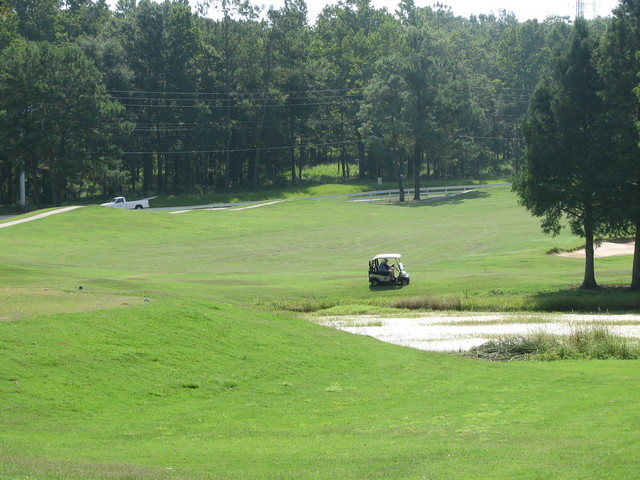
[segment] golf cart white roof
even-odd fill
[[[391,258],[396,259],[400,259],[401,257],[401,255],[396,253],[386,253],[384,254],[379,254],[374,257],[373,260],[384,259],[384,258],[391,259]]]

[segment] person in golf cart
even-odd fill
[[[384,257],[378,267],[379,271],[384,274],[388,273],[391,281],[396,281],[395,270],[395,266],[394,264],[390,265],[388,263],[388,259]]]
[[[392,253],[376,254],[369,262],[369,281],[372,287],[382,284],[400,285],[404,286],[410,284],[410,276],[406,271],[402,262],[400,254]],[[390,265],[389,260],[396,261]]]

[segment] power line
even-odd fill
[[[242,101],[242,99],[233,98],[221,99],[183,98],[149,97],[112,96],[111,98],[115,100],[134,101],[145,101],[149,102],[153,101],[162,102],[196,102],[200,104],[217,104],[226,106],[230,101]],[[279,102],[278,98],[268,98],[251,99],[256,103],[246,106],[251,107],[259,107],[264,106],[267,99],[270,102],[278,101],[277,103],[270,103],[274,105],[280,105],[285,102],[313,100],[328,100],[361,99],[365,97],[361,94],[351,94],[347,95],[340,95],[309,97],[288,97],[282,98]],[[271,104],[265,104],[268,106]]]
[[[226,109],[230,108],[237,109],[246,109],[253,108],[257,109],[262,108],[269,108],[273,107],[280,108],[298,107],[305,106],[324,106],[329,105],[336,106],[340,104],[336,102],[312,102],[306,103],[284,103],[274,104],[252,105],[251,106],[234,104],[235,105],[213,105],[209,104],[183,105],[133,104],[121,103],[126,108],[132,107],[143,108],[177,108],[181,109],[188,108],[199,108]],[[356,101],[361,99],[354,98],[349,101]],[[130,99],[133,100],[146,100],[144,99]]]
[[[357,143],[356,139],[334,142],[317,143],[309,142],[305,142],[295,145],[271,147],[249,148],[205,150],[192,150],[170,151],[128,151],[122,152],[126,155],[185,155],[206,154],[241,153],[261,151],[284,150],[303,147],[306,148],[316,148],[328,146],[336,146]],[[457,135],[453,138],[475,140],[523,141],[523,138],[513,137],[480,136],[462,135]]]
[[[472,140],[491,140],[514,141],[523,141],[523,138],[513,137],[500,137],[490,136],[492,137],[486,136],[479,136],[461,135],[457,135],[459,136],[455,136],[455,138],[467,139]]]
[[[234,92],[218,92],[176,91],[155,91],[133,90],[107,90],[107,93],[134,94],[167,95],[180,95],[203,96],[239,97],[256,96],[261,97],[267,95],[286,95],[299,94],[316,93],[337,92],[356,91],[351,88],[342,88],[340,89],[321,89],[299,90],[279,92],[250,91]]]
[[[122,152],[126,155],[147,155],[151,154],[164,155],[169,155],[178,154],[182,155],[193,154],[230,153],[249,152],[275,150],[284,150],[299,147],[315,148],[327,146],[332,146],[348,144],[354,144],[357,140],[349,140],[337,142],[317,143],[300,144],[292,146],[266,147],[260,148],[225,149],[213,150],[201,150],[167,151],[163,152],[153,151],[128,151]]]

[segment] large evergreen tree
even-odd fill
[[[640,152],[638,131],[636,126],[640,121],[640,100],[634,91],[638,83],[640,40],[640,0],[622,0],[614,12],[614,16],[604,36],[599,64],[601,74],[604,80],[604,97],[607,109],[607,127],[613,143],[611,154],[616,166],[617,182],[620,188],[612,189],[616,196],[612,200],[612,221],[622,220],[624,227],[635,234],[635,250],[632,270],[631,289],[636,291],[640,290]],[[614,228],[620,225],[614,223]]]
[[[547,233],[557,234],[562,226],[562,218],[566,217],[573,233],[582,236],[586,242],[586,255],[583,288],[597,287],[594,264],[594,237],[601,229],[606,216],[604,201],[607,186],[603,179],[603,174],[608,168],[602,128],[603,107],[599,92],[601,87],[594,61],[595,41],[590,37],[586,21],[578,19],[570,41],[555,60],[554,71],[550,79],[544,79],[537,87],[530,107],[525,129],[527,147],[525,171],[514,186],[522,204],[536,216],[543,217],[542,228]]]
[[[359,115],[363,122],[361,129],[365,141],[371,150],[380,152],[381,146],[388,154],[390,169],[398,184],[400,202],[405,201],[405,196],[402,178],[404,159],[403,146],[406,142],[406,134],[409,129],[407,110],[409,103],[409,89],[402,73],[407,67],[406,63],[401,56],[392,56],[379,62],[376,75],[372,78],[364,92],[364,101]]]

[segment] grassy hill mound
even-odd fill
[[[280,315],[206,301],[162,300],[135,307],[35,318],[3,323],[2,350],[2,478],[458,478],[625,478],[637,469],[638,435],[633,427],[638,387],[635,362],[599,362],[540,364],[491,364],[394,347],[364,337],[352,336]]]

